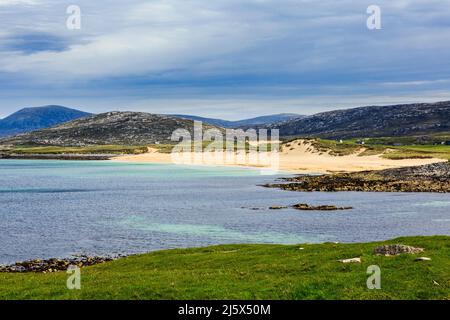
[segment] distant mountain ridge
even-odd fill
[[[70,147],[93,145],[146,145],[158,143],[166,143],[171,142],[171,137],[174,131],[178,129],[184,129],[188,131],[193,135],[193,121],[162,115],[153,114],[141,112],[123,112],[115,111],[86,117],[68,122],[49,128],[22,134],[8,138],[0,139],[0,144],[23,145],[31,145],[72,146]],[[215,127],[205,124],[202,129],[206,130]]]
[[[0,120],[0,137],[11,136],[18,134],[50,127],[69,121],[92,115],[89,113],[61,106],[51,105],[41,107],[27,108],[22,109],[5,118]]]
[[[309,116],[301,116],[289,114],[268,116],[239,121],[229,121],[191,116],[160,115],[140,112],[110,112],[97,115],[90,115],[84,112],[57,106],[51,106],[33,109],[24,109],[2,120],[0,128],[5,132],[18,129],[11,129],[13,125],[20,124],[28,130],[41,126],[50,125],[52,121],[59,121],[63,122],[49,128],[40,129],[36,131],[23,133],[12,137],[0,139],[0,144],[29,145],[80,146],[100,144],[111,144],[144,145],[158,142],[165,143],[169,142],[173,131],[177,129],[184,129],[192,133],[193,129],[193,120],[204,121],[203,129],[228,127],[239,128],[253,127],[257,128],[280,129],[280,137],[317,137],[331,139],[346,139],[350,138],[391,137],[437,134],[441,133],[450,134],[450,101],[433,103],[406,104],[386,106],[373,106],[325,112]],[[70,117],[78,117],[77,119],[66,122]],[[29,116],[37,113],[38,117],[34,119]],[[260,124],[266,121],[275,121],[268,124]],[[217,120],[216,126],[212,120]]]
[[[225,128],[243,128],[247,127],[268,125],[273,123],[306,117],[298,114],[290,113],[281,113],[278,114],[263,116],[241,120],[235,121],[231,121],[219,119],[202,117],[190,115],[175,114],[171,115],[171,116],[203,122],[211,125],[218,126]]]
[[[407,104],[384,106],[372,106],[326,112],[317,114],[300,119],[296,119],[270,125],[269,128],[279,128],[281,136],[291,136],[318,137],[332,139],[362,138],[365,137],[388,137],[431,134],[438,133],[450,133],[450,101],[442,101],[444,102],[430,103]]]

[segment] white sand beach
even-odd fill
[[[281,171],[289,171],[297,173],[319,173],[350,172],[370,170],[378,170],[401,167],[425,165],[427,164],[447,161],[435,158],[429,159],[408,159],[396,160],[386,159],[378,155],[359,155],[362,151],[354,154],[342,156],[331,155],[317,150],[308,142],[301,140],[297,140],[290,143],[290,148],[284,147],[278,154],[278,159],[270,157],[269,153],[265,159],[253,159],[234,157],[230,160],[224,152],[213,153],[215,152],[174,154],[179,158],[174,161],[174,155],[167,153],[161,153],[156,149],[150,147],[147,153],[135,155],[126,155],[115,158],[111,161],[128,162],[157,163],[178,163],[182,156],[184,164],[205,165],[234,166],[241,166],[263,168],[277,167]]]

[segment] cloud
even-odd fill
[[[33,5],[37,4],[37,1],[31,0],[0,0],[0,6],[6,7],[5,6],[23,5]]]
[[[442,84],[446,84],[450,83],[450,79],[438,79],[436,80],[421,80],[397,82],[387,82],[382,84],[382,85],[391,86],[422,86],[427,85]]]
[[[69,42],[65,38],[50,34],[44,33],[27,33],[23,34],[16,34],[12,36],[1,37],[0,50],[15,52],[11,54],[20,54],[27,55],[39,52],[60,52],[68,49]]]
[[[382,14],[382,30],[370,31],[366,28],[367,8],[373,1],[327,0],[208,0],[100,1],[78,0],[82,15],[82,30],[67,30],[65,26],[67,1],[45,0],[38,1],[0,1],[7,10],[0,11],[0,84],[5,82],[10,96],[16,91],[31,95],[51,86],[63,96],[77,91],[78,96],[107,95],[111,99],[122,95],[135,102],[166,95],[189,98],[224,96],[262,96],[295,99],[299,97],[342,94],[350,96],[399,95],[415,94],[422,88],[428,92],[443,90],[450,72],[450,65],[446,63],[450,57],[450,24],[447,18],[450,14],[450,7],[445,0],[420,0],[378,1]],[[18,6],[32,2],[33,6]]]

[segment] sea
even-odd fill
[[[0,265],[31,259],[63,258],[81,254],[104,256],[127,255],[165,249],[196,247],[224,244],[250,243],[259,244],[291,244],[337,242],[349,243],[385,240],[403,236],[430,235],[450,235],[450,195],[429,193],[293,192],[263,187],[267,183],[272,183],[291,174],[262,175],[260,170],[250,168],[132,163],[99,161],[0,160]],[[294,209],[270,210],[270,206],[289,206],[297,204],[351,206],[352,210],[325,212],[313,211],[299,211]]]

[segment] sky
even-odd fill
[[[450,100],[450,0],[444,0],[213,0],[107,0],[0,0],[0,118],[24,107],[57,104],[96,113],[118,110],[192,114],[233,120],[262,115],[285,112],[305,114],[358,106]],[[366,24],[370,15],[366,10],[371,4],[380,7],[381,29],[369,29]],[[80,29],[68,29],[67,22],[71,15],[66,9],[71,5],[76,5],[81,9]]]

